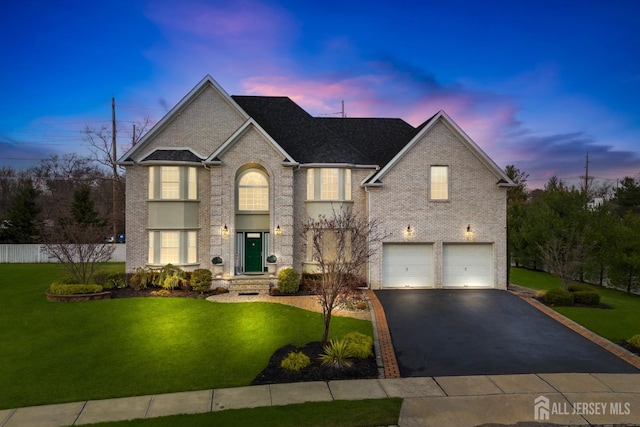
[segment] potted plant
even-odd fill
[[[266,260],[267,262],[268,273],[272,275],[276,274],[277,266],[277,257],[273,254],[268,256]]]
[[[217,277],[221,277],[223,273],[224,266],[222,257],[218,256],[216,256],[212,258],[213,270],[213,274]]]

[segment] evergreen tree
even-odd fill
[[[95,208],[94,202],[91,196],[91,188],[87,185],[82,185],[79,189],[75,190],[73,196],[73,200],[71,204],[71,212],[73,220],[80,225],[87,225],[91,224],[98,225],[105,225],[105,220],[100,218]]]
[[[32,181],[28,180],[23,188],[13,198],[7,212],[6,218],[2,223],[2,227],[0,230],[0,240],[4,243],[25,244],[34,243],[37,239],[39,235],[39,228],[40,224],[39,217],[41,210],[37,203],[40,192],[33,187]]]

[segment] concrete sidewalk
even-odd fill
[[[403,378],[316,382],[266,385],[132,397],[0,410],[0,427],[56,427],[141,418],[151,418],[170,415],[202,413],[230,409],[285,405],[308,402],[396,397],[404,398],[399,423],[401,427],[420,426],[476,426],[488,423],[513,424],[520,422],[540,422],[571,425],[606,424],[640,425],[640,374],[525,374],[488,376]],[[549,417],[536,419],[534,410],[537,406],[539,415]]]

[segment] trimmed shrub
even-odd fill
[[[277,261],[277,257],[274,255],[269,255],[266,260],[268,264],[269,263],[276,263]]]
[[[295,269],[291,268],[286,268],[279,271],[277,276],[278,280],[278,287],[280,292],[286,294],[292,294],[298,292],[299,288],[300,280],[300,274]]]
[[[229,290],[227,288],[223,287],[216,287],[215,289],[215,293],[218,294],[224,294],[229,292]]]
[[[591,306],[595,306],[599,305],[600,301],[600,296],[597,292],[591,291],[577,291],[573,293],[574,299],[574,303],[584,305]]]
[[[545,295],[545,304],[552,306],[569,306],[573,305],[574,301],[574,294],[570,292],[563,289],[553,289],[548,291]]]
[[[593,291],[593,289],[589,286],[585,284],[572,283],[568,288],[568,292],[572,292]]]
[[[220,256],[216,256],[212,258],[212,264],[217,265],[223,264],[223,260]]]
[[[281,367],[287,370],[297,372],[311,364],[311,360],[307,355],[302,352],[290,352],[286,358],[281,361]]]
[[[344,336],[343,341],[346,343],[354,357],[361,359],[365,359],[373,357],[373,338],[358,332],[351,332]]]
[[[640,350],[640,334],[637,334],[627,340],[627,343],[636,348]]]
[[[98,293],[103,291],[103,287],[101,285],[93,284],[69,284],[53,283],[49,289],[49,293],[57,295],[68,295],[85,294]]]
[[[100,283],[97,279],[95,283],[100,284],[103,286],[103,289],[111,289],[116,288],[118,289],[126,287],[126,273],[108,273],[104,278],[104,282]]]
[[[210,290],[212,279],[212,274],[210,270],[206,269],[196,269],[191,273],[191,277],[190,284],[194,291],[206,292]]]
[[[351,348],[346,341],[340,340],[338,341],[330,340],[329,344],[325,345],[323,349],[323,353],[319,355],[318,359],[323,366],[330,366],[337,369],[343,369],[351,366],[353,362],[350,359],[354,356]]]

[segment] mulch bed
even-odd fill
[[[624,348],[629,351],[639,356],[640,356],[640,348],[634,346],[629,343],[625,340],[622,340],[618,342],[619,346]]]
[[[315,381],[322,381],[352,379],[365,379],[378,377],[378,372],[375,357],[367,359],[353,359],[353,364],[350,368],[338,369],[330,367],[322,366],[318,360],[318,356],[322,351],[322,347],[320,342],[313,342],[299,348],[291,344],[280,348],[273,354],[267,367],[253,380],[252,385],[285,383]],[[297,372],[290,371],[283,369],[280,365],[283,359],[287,357],[289,353],[294,351],[301,351],[309,357],[311,361],[311,365]]]

